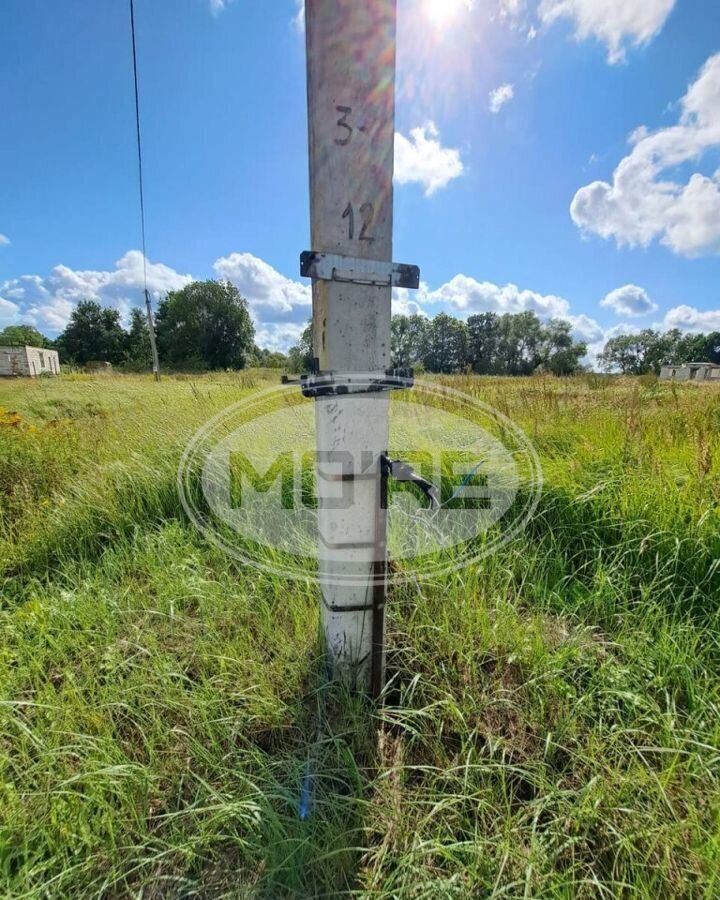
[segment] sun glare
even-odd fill
[[[424,14],[431,24],[438,28],[444,27],[454,22],[462,12],[470,9],[472,5],[471,0],[423,0]]]

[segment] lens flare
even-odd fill
[[[472,9],[472,0],[423,0],[423,12],[428,21],[434,26],[440,28],[444,27],[456,21],[462,12]]]

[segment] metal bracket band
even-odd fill
[[[300,258],[300,271],[302,276],[320,280],[362,285],[399,287],[418,290],[420,282],[420,268],[413,265],[358,258],[314,251],[304,251]]]
[[[301,375],[301,387],[304,397],[314,398],[337,395],[363,394],[394,390],[400,390],[412,388],[414,381],[414,373],[412,369],[405,370],[399,369],[389,369],[382,373],[355,373],[342,375],[335,373],[322,373]]]
[[[318,476],[328,482],[342,482],[365,481],[375,481],[379,477],[377,472],[365,472],[354,474],[355,473],[332,474],[322,472],[318,470]]]

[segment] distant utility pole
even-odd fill
[[[159,359],[158,355],[153,317],[151,301],[148,289],[146,287],[144,291],[146,306],[146,310],[151,348],[153,372],[156,381],[159,382],[161,380]]]
[[[415,267],[392,265],[396,15],[396,0],[306,0],[311,220],[312,250],[302,254],[301,273],[313,278],[313,370],[303,378],[303,393],[316,399],[319,565],[322,594],[322,621],[332,670],[377,696],[383,688],[385,663],[386,519],[389,389],[410,386],[410,376],[391,371],[391,286],[417,287],[420,273]]]

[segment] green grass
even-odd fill
[[[180,452],[196,428],[230,403],[275,380],[273,375],[252,371],[236,376],[165,379],[159,387],[143,377],[87,378],[0,384],[0,897],[407,898],[720,898],[720,391],[602,379],[441,379],[499,408],[525,429],[541,456],[546,482],[540,508],[525,534],[478,564],[443,578],[395,588],[389,601],[390,682],[385,707],[373,710],[338,686],[324,687],[315,588],[246,570],[204,541],[185,519],[174,484]],[[311,756],[317,783],[312,814],[301,822],[297,799]]]

